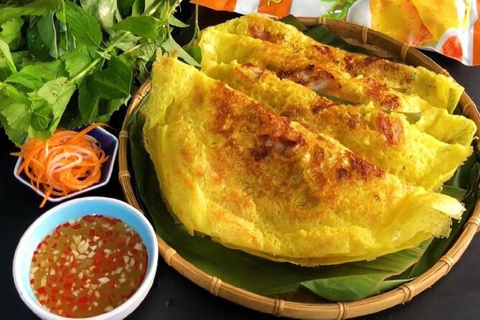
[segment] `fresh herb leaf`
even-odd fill
[[[61,0],[36,0],[26,4],[22,6],[6,6],[1,8],[0,13],[0,23],[15,18],[23,16],[41,16],[55,11],[62,5],[63,1]]]
[[[33,76],[39,79],[43,79],[47,81],[53,80],[59,77],[63,77],[67,76],[64,63],[60,60],[56,60],[51,62],[37,62],[22,68],[21,73],[25,73]]]
[[[353,4],[356,0],[337,0],[335,4],[330,7],[324,15],[324,17],[332,19],[336,19],[338,20],[346,18],[348,11]]]
[[[98,121],[103,122],[108,122],[108,121],[113,113],[118,110],[121,106],[125,104],[125,99],[121,99],[105,100],[101,99],[99,105],[99,112]]]
[[[42,39],[44,44],[48,50],[49,55],[54,58],[59,58],[59,51],[57,45],[57,40],[56,29],[54,19],[54,13],[49,13],[49,14],[42,16],[38,21],[36,25],[38,29],[38,33]]]
[[[49,47],[47,45],[44,41],[36,25],[33,25],[27,29],[27,41],[28,49],[31,55],[32,55],[37,59],[42,61],[46,61],[51,60],[50,51]]]
[[[169,25],[180,28],[185,28],[189,27],[189,25],[181,21],[174,16],[170,16],[168,21]]]
[[[107,30],[109,28],[113,26],[116,20],[115,17],[117,10],[117,0],[80,0],[81,5],[84,10],[98,21],[99,21],[103,29]]]
[[[191,56],[170,36],[169,36],[166,41],[162,43],[161,47],[166,51],[170,53],[172,53],[176,52],[178,56],[179,57],[189,64],[196,67],[200,67],[199,63]]]
[[[116,24],[111,28],[114,30],[121,30],[128,31],[138,36],[149,39],[157,38],[159,35],[158,29],[162,23],[161,21],[153,17],[149,16],[142,16],[140,17],[129,17],[123,20]]]
[[[119,12],[122,17],[126,17],[131,14],[132,10],[132,7],[135,1],[136,0],[117,0],[117,7]]]
[[[8,20],[0,25],[0,38],[8,44],[11,50],[16,50],[19,46],[21,42],[21,29],[24,23],[23,19],[19,17]]]
[[[107,99],[126,99],[130,94],[130,92],[133,75],[132,69],[118,58],[112,57],[107,68],[104,70],[94,72],[88,79],[89,88],[93,94],[93,92],[99,95],[99,97]]]
[[[81,116],[82,122],[81,124],[89,123],[95,121],[98,116],[98,106],[100,98],[97,94],[93,94],[89,89],[88,80],[82,83],[79,88],[79,94],[78,101],[79,111]]]
[[[70,2],[66,2],[66,12],[65,10],[66,15],[67,25],[78,43],[83,45],[99,47],[102,40],[102,35],[100,25],[94,18],[77,5]]]
[[[6,83],[15,84],[19,84],[29,89],[33,90],[37,90],[41,88],[43,86],[44,82],[39,78],[33,76],[27,73],[21,72],[16,72],[9,76],[5,81]]]
[[[65,68],[71,78],[78,74],[90,64],[98,55],[92,50],[85,46],[81,46],[73,50],[62,56],[62,59],[65,64]]]
[[[9,47],[7,43],[1,39],[0,40],[0,54],[7,59],[6,60],[7,65],[12,73],[17,71],[11,54]]]
[[[67,78],[61,77],[46,83],[37,91],[29,95],[29,99],[32,101],[33,109],[31,124],[28,134],[32,137],[40,139],[45,139],[51,136],[57,127],[58,124],[71,97],[76,89],[75,84],[68,82]]]

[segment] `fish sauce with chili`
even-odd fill
[[[30,283],[34,293],[41,305],[51,312],[61,316],[74,318],[95,316],[112,310],[120,305],[135,293],[144,279],[148,262],[148,256],[146,248],[140,236],[130,226],[118,219],[105,216],[92,214],[60,225],[40,242],[33,255],[30,272]]]

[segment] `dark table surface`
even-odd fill
[[[15,248],[22,234],[37,217],[54,205],[49,203],[44,209],[38,208],[41,198],[31,190],[13,178],[13,170],[16,158],[8,154],[16,149],[6,137],[3,131],[0,131],[0,258],[0,279],[3,284],[0,293],[0,310],[6,314],[0,315],[1,319],[36,319],[35,315],[21,301],[14,286],[11,269]],[[364,318],[380,320],[393,319],[456,319],[475,320],[480,319],[480,238],[476,237],[463,256],[446,277],[408,303]],[[250,310],[214,296],[183,277],[160,260],[156,280],[149,294],[140,306],[128,319],[251,319],[273,319],[276,317]],[[466,67],[457,62],[433,53],[427,54],[447,70],[463,86],[476,104],[480,106],[480,67]],[[108,185],[82,196],[103,196],[124,199],[119,182],[114,174]],[[121,123],[125,110],[121,110],[112,117],[112,125],[119,127]],[[115,174],[119,169],[115,168]]]

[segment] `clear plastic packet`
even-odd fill
[[[345,19],[346,21],[369,27],[410,45],[429,50],[433,50],[460,61],[466,65],[480,65],[480,0],[343,0],[198,0],[199,4],[216,10],[234,11],[238,13],[245,14],[256,12],[280,18],[291,14],[299,18],[324,17],[334,19]],[[192,4],[198,1],[191,0]]]

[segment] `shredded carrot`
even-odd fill
[[[109,158],[101,148],[99,142],[93,137],[87,134],[89,132],[102,124],[93,124],[79,132],[61,129],[57,130],[50,139],[46,140],[29,139],[25,145],[21,147],[21,151],[11,154],[25,158],[19,168],[19,174],[23,174],[29,179],[32,186],[36,189],[46,194],[40,206],[43,207],[50,196],[65,196],[73,192],[82,190],[93,185],[99,181],[101,176],[101,165]]]

